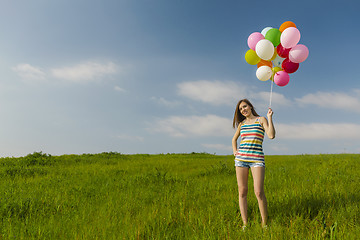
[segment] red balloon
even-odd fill
[[[284,48],[281,44],[281,42],[277,47],[277,52],[279,56],[283,58],[287,58],[289,54],[289,50],[290,52],[291,48]]]
[[[289,58],[287,58],[283,61],[282,65],[282,69],[284,69],[284,71],[290,74],[291,73],[292,73],[296,72],[299,67],[299,63],[294,63],[289,60]]]

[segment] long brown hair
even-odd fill
[[[254,116],[260,116],[256,113],[255,109],[251,103],[248,99],[242,99],[237,103],[234,115],[233,124],[233,128],[237,128],[240,123],[246,119],[246,117],[242,115],[239,109],[239,105],[243,102],[247,103],[251,108],[251,111]]]

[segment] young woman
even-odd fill
[[[270,107],[267,114],[268,120],[264,117],[260,117],[256,112],[249,100],[243,99],[238,102],[235,110],[233,122],[233,127],[237,129],[232,140],[233,153],[235,157],[236,172],[239,194],[239,203],[241,215],[243,222],[243,230],[248,223],[247,208],[248,178],[250,167],[252,173],[254,185],[254,191],[257,198],[262,220],[262,226],[266,228],[268,214],[267,209],[267,202],[264,191],[264,187],[265,165],[262,144],[265,133],[272,140],[275,136],[275,131],[272,119],[273,112]],[[237,142],[239,135],[241,139],[239,148],[237,148]]]

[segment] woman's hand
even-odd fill
[[[273,112],[271,108],[269,108],[267,115],[268,119],[271,118],[272,118]]]
[[[265,130],[265,131],[270,139],[276,138],[275,137],[275,130],[272,119],[273,113],[272,109],[270,107],[267,114],[268,119],[267,120],[264,116],[262,119],[262,124]]]

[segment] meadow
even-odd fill
[[[182,154],[136,155],[127,155],[115,152],[94,154],[52,156],[41,152],[35,152],[24,157],[0,159],[0,239],[358,239],[360,235],[360,213],[359,209],[360,195],[360,155],[355,154],[278,156],[266,156],[265,192],[268,200],[269,216],[268,229],[262,229],[257,201],[252,188],[252,178],[250,174],[248,201],[250,226],[244,233],[241,229],[242,224],[238,204],[238,195],[233,156],[222,156],[203,153]]]

